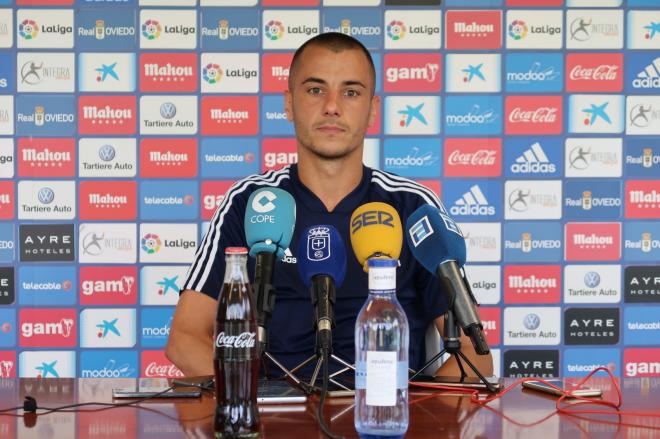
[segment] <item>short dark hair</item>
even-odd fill
[[[290,64],[289,75],[289,89],[292,89],[291,79],[294,71],[299,63],[301,55],[310,46],[317,46],[322,47],[337,53],[346,50],[360,50],[365,56],[369,63],[373,81],[372,95],[374,93],[376,78],[375,66],[371,55],[367,48],[357,39],[347,34],[336,32],[327,32],[315,36],[308,40],[297,49]]]

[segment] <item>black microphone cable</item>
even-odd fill
[[[329,357],[329,353],[328,349],[322,348],[320,350],[322,358],[322,386],[319,404],[317,410],[317,415],[319,424],[324,434],[332,439],[346,439],[342,436],[333,434],[325,422],[323,415],[323,409],[325,400],[329,385],[329,372],[328,367]]]

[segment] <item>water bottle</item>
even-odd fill
[[[372,259],[368,261],[369,279],[369,295],[357,318],[355,330],[356,365],[355,386],[355,427],[361,438],[402,438],[407,430],[409,422],[408,401],[408,361],[409,329],[407,317],[396,297],[396,275],[397,261],[392,259]]]

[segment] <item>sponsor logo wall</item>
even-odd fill
[[[291,57],[298,46],[319,32],[338,31],[357,37],[373,54],[381,103],[365,144],[365,164],[417,180],[436,191],[464,233],[468,252],[466,270],[496,356],[495,370],[508,377],[584,376],[600,364],[622,377],[659,377],[660,325],[660,51],[660,0],[509,0],[250,0],[30,1],[0,1],[0,377],[181,377],[163,353],[179,291],[196,247],[231,184],[245,176],[298,162],[294,130],[284,111],[282,91],[286,89]]]

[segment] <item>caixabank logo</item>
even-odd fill
[[[562,156],[563,148],[561,140],[553,137],[512,137],[505,139],[504,152],[504,173],[505,177],[527,178],[545,178],[552,177],[557,178],[563,175],[563,160]]]
[[[204,220],[210,220],[216,211],[223,202],[228,191],[235,181],[229,180],[227,181],[203,181],[201,187],[201,218]]]
[[[71,49],[74,45],[73,18],[74,14],[72,9],[18,9],[16,12],[16,42],[19,49],[53,48],[64,49]]]
[[[75,89],[75,55],[71,53],[19,52],[16,59],[17,69],[17,92],[72,93]]]
[[[442,60],[440,54],[417,53],[393,54],[389,53],[384,55],[384,92],[391,92],[437,93],[441,90],[442,84]]]
[[[586,134],[593,133],[608,133],[615,134],[622,133],[624,128],[624,101],[622,95],[571,95],[569,99],[569,132],[574,133]]]
[[[660,268],[656,266],[630,266],[625,268],[624,291],[626,303],[653,303],[660,302]]]
[[[140,334],[140,342],[142,347],[158,348],[162,348],[166,345],[170,332],[174,311],[171,306],[166,308],[146,308],[141,310],[140,319],[141,323]]]
[[[205,136],[256,135],[259,129],[259,102],[257,96],[230,96],[226,97],[204,96],[201,102],[201,134]]]
[[[439,139],[431,138],[416,138],[414,139],[386,139],[383,152],[383,169],[388,172],[392,172],[404,176],[418,178],[439,178],[442,162],[441,143]]]
[[[137,186],[136,182],[130,181],[81,181],[79,184],[79,220],[124,220],[129,221],[135,219],[137,214],[136,199],[136,192]]]
[[[136,89],[136,57],[134,53],[80,53],[78,56],[78,90],[81,92],[110,92],[119,93],[134,92]]]
[[[83,223],[79,225],[79,252],[78,259],[80,263],[135,263],[137,255],[136,230],[136,224],[132,223]]]
[[[501,55],[497,54],[446,54],[446,91],[449,93],[497,93],[501,91]]]
[[[140,262],[147,263],[189,263],[193,258],[197,243],[197,224],[175,224],[153,223],[141,223],[139,231],[140,241]]]
[[[446,48],[449,50],[486,50],[490,49],[497,50],[502,48],[502,10],[448,10],[445,14],[445,32]],[[463,6],[465,2],[461,2],[461,4],[455,6]],[[486,6],[493,6],[489,2]]]
[[[368,48],[373,49],[382,47],[382,27],[380,17],[373,13],[373,9],[340,9],[328,8],[323,11],[322,23],[323,21],[323,32],[338,32],[352,36],[357,39]]]
[[[50,138],[22,137],[17,140],[18,151],[17,152],[18,164],[17,169],[19,177],[74,177],[76,168],[75,141],[70,138]]]
[[[139,63],[139,75],[140,91],[145,92],[196,92],[198,89],[198,57],[196,53],[144,53],[140,54]]]
[[[660,10],[630,10],[627,14],[627,38],[628,48],[633,49],[645,49],[656,50],[660,49],[660,26],[657,24],[660,23]],[[656,3],[654,6],[658,6]]]
[[[138,288],[137,279],[137,267],[133,266],[81,266],[79,279],[80,305],[133,305],[137,303],[137,292]]]
[[[557,265],[507,265],[504,269],[504,302],[508,304],[536,304],[559,303],[561,295],[561,267]]]
[[[565,224],[565,261],[618,261],[621,257],[621,223],[617,222],[583,223],[569,223]]]
[[[8,305],[14,303],[16,295],[15,284],[15,276],[14,267],[0,267],[0,305]]]
[[[624,41],[624,33],[623,12],[621,9],[615,10],[609,10],[569,9],[566,13],[566,32],[567,36],[566,45],[566,49],[622,49]]]
[[[172,306],[177,304],[179,297],[179,292],[183,285],[188,267],[184,265],[169,265],[167,266],[146,266],[141,268],[140,275],[140,304],[148,306],[153,306],[168,305]]]
[[[451,177],[462,177],[466,176],[481,177],[497,177],[501,175],[502,151],[501,139],[495,138],[468,138],[452,139],[450,138],[445,140],[444,147],[444,176]]]
[[[19,182],[17,186],[18,196],[18,219],[43,220],[69,220],[74,219],[76,215],[75,182],[71,181],[24,180]]]
[[[617,265],[566,265],[564,269],[564,302],[585,304],[592,303],[619,303],[621,299],[621,266]]]
[[[435,10],[386,10],[384,14],[384,46],[386,50],[407,49],[440,49],[442,46],[442,20],[441,11]]]
[[[625,222],[624,229],[623,254],[626,261],[656,262],[660,257],[660,224],[657,222],[645,221]]]
[[[59,95],[46,95],[42,96],[30,95],[21,95],[17,98],[16,113],[16,133],[20,136],[37,136],[42,137],[47,136],[70,137],[74,135],[76,128],[75,102],[73,96]],[[1,125],[2,111],[0,106],[0,127]]]
[[[471,263],[478,262],[499,262],[501,259],[501,223],[497,222],[485,223],[468,223],[462,222],[458,224],[463,233],[467,250],[467,262]]]
[[[135,96],[99,96],[81,96],[78,101],[78,131],[80,135],[134,135],[136,132],[136,121],[137,117]]]
[[[505,61],[506,69],[504,78],[505,82],[505,88],[507,92],[535,93],[547,93],[562,92],[564,81],[563,82],[564,59],[562,54],[534,52],[532,53],[507,53]]]
[[[626,53],[625,74],[625,79],[626,93],[631,94],[657,94],[660,90],[660,57],[655,53],[649,53],[643,52],[641,53]]]
[[[595,178],[614,177],[622,177],[622,139],[618,138],[567,138],[565,142],[565,149],[564,153],[565,165],[565,173],[566,177],[591,177]]]
[[[38,351],[25,351],[20,353],[18,357],[19,377],[24,378],[74,378],[76,375],[76,353],[73,351],[48,351],[40,350]]]
[[[80,347],[85,348],[130,348],[135,346],[136,342],[136,309],[111,308],[104,308],[100,309],[85,309],[80,312]]]
[[[628,180],[625,184],[625,194],[626,198],[625,215],[626,219],[655,219],[660,218],[660,180]]]
[[[175,10],[141,9],[139,21],[140,27],[139,36],[141,49],[195,49],[197,46],[197,10]]]
[[[562,228],[560,223],[554,222],[546,222],[542,223],[534,222],[517,222],[504,224],[504,242],[503,246],[504,256],[504,260],[508,262],[553,262],[560,261],[563,255],[562,234]]]
[[[198,96],[142,96],[140,99],[140,134],[157,135],[192,135],[196,134],[198,129],[197,104]]]
[[[318,34],[320,29],[319,10],[264,10],[262,16],[262,45],[263,49],[296,49],[308,39]]]
[[[620,181],[567,181],[564,185],[564,217],[569,220],[590,219],[617,219],[621,217],[622,209],[622,187]]]
[[[0,181],[0,220],[12,220],[15,215],[15,187],[13,181]]]
[[[559,10],[522,10],[512,9],[507,11],[505,27],[507,49],[561,49],[563,46],[563,11]]]
[[[440,98],[436,96],[387,96],[385,102],[385,134],[394,135],[432,135],[439,134],[441,127],[440,123],[441,105]]]
[[[658,358],[660,358],[660,349],[656,348],[632,348],[628,349],[624,349],[624,377],[633,378],[651,378],[660,377],[660,362],[658,362]]]
[[[212,177],[226,179],[235,179],[259,172],[259,145],[256,138],[240,137],[238,138],[225,139],[219,138],[206,138],[202,139],[201,150],[201,175],[204,177]]]
[[[495,136],[501,134],[502,130],[502,100],[500,96],[484,96],[477,95],[473,96],[450,96],[445,99],[444,127],[446,135],[490,135]]]
[[[624,60],[623,53],[571,53],[566,55],[566,92],[621,92],[623,89],[623,70]]]
[[[259,89],[259,55],[256,53],[203,53],[201,56],[201,93],[256,93]]]
[[[201,46],[203,50],[221,51],[230,49],[235,50],[248,50],[257,51],[261,46],[260,14],[257,8],[251,9],[234,9],[229,13],[230,9],[206,9],[201,15],[201,26],[200,30]]]
[[[176,180],[176,182],[150,181],[144,181],[140,183],[140,218],[144,220],[154,220],[158,219],[179,220],[196,219],[199,211],[199,185],[197,181]]]
[[[658,337],[660,334],[660,320],[659,315],[660,307],[654,306],[636,306],[632,307],[626,307],[624,310],[623,336],[625,345],[656,345]]]
[[[24,308],[19,311],[19,323],[20,327],[19,340],[19,346],[24,347],[73,347],[77,345],[77,312],[73,309],[40,309]]]
[[[143,178],[192,178],[197,176],[197,139],[162,138],[150,139],[142,139],[140,143],[140,176]]]
[[[139,373],[138,364],[138,355],[137,351],[120,350],[115,351],[84,351],[80,353],[80,378],[137,378]]]
[[[137,168],[136,149],[136,143],[135,139],[129,138],[84,138],[79,140],[79,150],[78,175],[82,178],[92,178],[107,177],[111,178],[132,177],[136,175]]]
[[[134,50],[137,46],[136,15],[135,10],[115,10],[111,8],[99,9],[90,9],[82,8],[76,11],[76,48],[80,50]]]
[[[75,252],[74,229],[73,224],[21,224],[19,227],[20,257],[20,261],[39,262],[70,261],[75,261]]]
[[[511,349],[504,352],[504,377],[517,378],[533,377],[544,378],[559,377],[559,350],[532,350],[526,349],[522,350]]]
[[[619,340],[620,327],[619,308],[569,308],[564,311],[564,344],[569,345],[610,345],[617,344]]]
[[[41,265],[23,265],[19,267],[18,273],[19,283],[18,281],[19,304],[25,306],[72,306],[76,304],[76,288],[77,276],[76,267],[69,265],[59,265],[55,266]]]
[[[502,198],[502,188],[501,183],[485,180],[457,181],[446,181],[443,187],[443,198],[449,207],[450,213],[454,218],[472,220],[476,219],[487,220],[495,220],[501,218],[502,212],[501,200]]]

